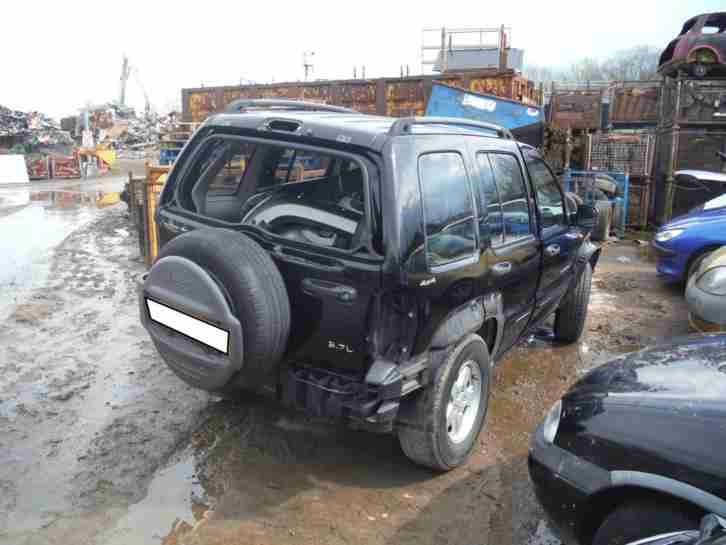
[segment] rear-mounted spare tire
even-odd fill
[[[199,229],[178,236],[165,245],[146,277],[141,295],[141,319],[163,359],[177,375],[192,386],[211,391],[229,391],[230,383],[242,387],[256,387],[275,374],[287,345],[290,327],[290,310],[288,294],[282,277],[274,261],[256,242],[241,233],[220,229]]]

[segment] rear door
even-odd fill
[[[535,223],[531,207],[531,199],[527,191],[521,163],[515,154],[480,150],[476,155],[480,186],[480,236],[488,263],[488,291],[499,292],[502,296],[505,321],[500,353],[512,346],[519,338],[529,321],[534,303],[540,267],[539,242],[535,234]]]
[[[570,214],[566,207],[563,192],[559,183],[547,165],[535,151],[524,151],[524,156],[535,197],[541,228],[541,237],[543,246],[542,263],[542,274],[537,293],[537,300],[535,312],[535,320],[542,318],[552,312],[557,306],[573,280],[575,272],[575,261],[579,247],[584,239],[582,233],[570,220]]]

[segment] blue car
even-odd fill
[[[692,273],[696,271],[702,259],[710,252],[726,244],[726,193],[692,210],[687,214],[674,219],[660,228],[656,234],[652,243],[657,255],[657,272],[668,280],[685,283]]]

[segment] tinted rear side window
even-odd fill
[[[476,243],[474,219],[474,210],[470,185],[462,157],[456,153],[433,153],[419,157],[419,175],[421,186],[426,239],[426,255],[429,266],[444,265],[473,255],[476,249]]]
[[[492,153],[489,157],[493,167],[496,184],[501,202],[502,208],[504,228],[504,242],[508,243],[528,236],[531,232],[528,198],[521,169],[515,157],[511,155]]]
[[[478,152],[477,157],[480,178],[481,198],[479,226],[480,238],[483,240],[490,240],[493,245],[500,245],[503,241],[503,219],[501,207],[501,202],[494,178],[494,174],[487,154]]]

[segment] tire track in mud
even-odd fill
[[[64,543],[70,541],[86,542],[120,515],[128,504],[144,496],[146,482],[197,422],[194,417],[207,403],[207,395],[187,388],[162,365],[138,319],[135,280],[144,269],[124,207],[120,205],[100,211],[97,219],[70,234],[53,252],[49,280],[24,303],[16,307],[0,331],[0,444],[0,481],[8,509],[0,509],[0,543]]]

